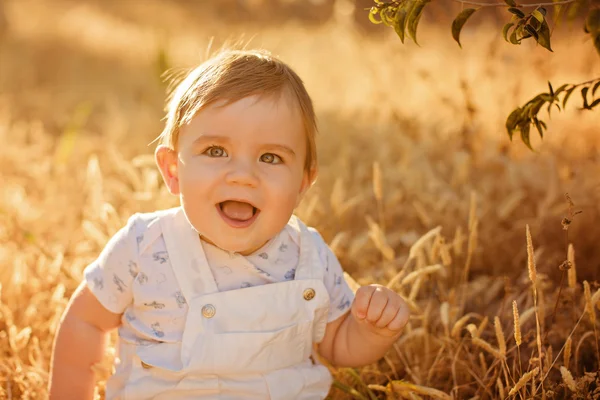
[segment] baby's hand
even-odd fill
[[[355,299],[352,305],[351,313],[359,323],[368,327],[373,332],[379,335],[389,337],[398,336],[408,321],[409,315],[409,308],[403,299],[395,292],[381,285],[361,286],[356,292]]]

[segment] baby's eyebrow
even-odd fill
[[[221,142],[221,143],[225,142],[229,142],[229,140],[227,137],[215,135],[209,135],[203,134],[198,137],[198,138],[194,140],[193,144],[195,144],[209,141],[210,142]]]
[[[264,146],[269,149],[271,149],[278,150],[287,154],[293,157],[297,156],[296,155],[295,151],[290,147],[285,145],[275,144],[269,144]]]

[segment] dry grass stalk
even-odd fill
[[[560,369],[563,381],[570,390],[575,393],[577,392],[577,386],[570,371],[566,368],[563,366],[561,366]]]
[[[504,399],[506,397],[504,387],[500,378],[499,376],[496,381],[496,384],[498,389],[499,397],[500,399]]]
[[[522,342],[522,338],[520,325],[519,320],[519,313],[517,303],[516,301],[513,301],[512,306],[513,304],[513,314],[514,336],[517,346],[520,346]]]
[[[434,399],[445,400],[453,400],[451,396],[439,390],[432,388],[424,386],[418,385],[403,381],[391,381],[392,388],[400,392],[412,392],[423,395],[429,396]]]
[[[509,396],[512,396],[517,394],[519,390],[525,386],[529,381],[539,373],[539,367],[536,367],[535,369],[524,374],[515,385],[509,392]]]
[[[496,357],[497,358],[502,360],[504,357],[500,352],[498,349],[494,348],[491,344],[484,340],[479,338],[480,337],[474,337],[473,339],[472,337],[472,342],[479,347],[480,347]]]
[[[568,369],[570,361],[572,345],[572,341],[571,336],[569,336],[566,341],[564,347],[563,359],[563,363],[564,367]]]
[[[484,354],[481,352],[479,352],[478,358],[479,356],[479,361],[481,369],[482,375],[486,375],[485,374],[488,369],[488,366],[486,362]]]
[[[592,299],[590,287],[589,283],[586,281],[583,282],[584,289],[585,305],[585,309],[588,314],[589,314],[590,320],[593,326],[595,326],[596,322],[596,316],[594,306]]]
[[[373,164],[373,189],[374,195],[377,201],[380,203],[383,197],[383,188],[381,170],[379,163],[376,160]]]
[[[568,249],[568,254],[567,258],[569,266],[570,267],[567,272],[568,284],[569,288],[575,289],[577,281],[576,273],[575,254],[574,248],[572,244],[569,244]]]
[[[494,325],[496,336],[498,343],[498,347],[501,355],[504,357],[506,356],[506,343],[504,334],[502,328],[501,322],[498,316],[495,316],[494,321]]]

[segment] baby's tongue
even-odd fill
[[[236,201],[226,201],[221,204],[221,208],[224,214],[228,217],[232,219],[243,221],[250,219],[253,215],[253,208],[250,204]]]

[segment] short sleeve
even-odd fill
[[[103,306],[108,310],[117,314],[122,314],[132,302],[132,284],[138,272],[138,243],[140,239],[136,234],[136,215],[129,219],[127,224],[114,235],[108,242],[97,259],[87,266],[84,271],[84,279],[88,287]]]
[[[317,231],[311,228],[311,231],[318,240],[319,248],[319,255],[325,266],[324,283],[329,294],[330,300],[330,308],[328,314],[328,323],[337,319],[350,310],[354,297],[354,292],[347,281],[342,267],[338,259],[333,252],[321,237]]]

